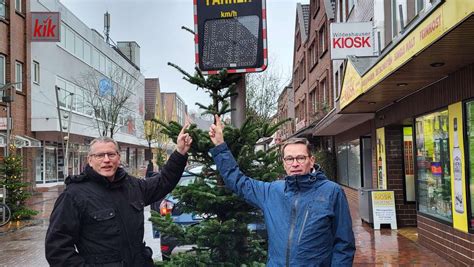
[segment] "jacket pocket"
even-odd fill
[[[101,210],[93,212],[90,215],[92,218],[98,222],[112,219],[113,218],[116,216],[114,209],[103,209],[105,210]]]
[[[111,208],[107,208],[109,209],[104,209],[88,213],[91,218],[92,222],[90,225],[86,225],[84,229],[88,228],[89,234],[103,238],[114,236],[120,232],[117,221],[117,215],[115,210]]]

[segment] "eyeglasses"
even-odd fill
[[[114,160],[116,157],[117,159],[118,153],[116,152],[112,152],[114,153],[101,153],[88,155],[95,158],[93,159],[100,160],[104,160],[106,155],[109,158],[107,159]]]
[[[294,160],[298,161],[297,162],[297,163],[302,164],[306,162],[306,159],[310,156],[303,155],[299,155],[295,157],[287,157],[283,158],[283,160],[285,163],[285,164],[289,165],[293,164]]]

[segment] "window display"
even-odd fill
[[[416,154],[417,172],[418,194],[418,210],[422,212],[443,220],[451,222],[452,217],[451,181],[449,147],[448,116],[448,111],[444,110],[423,116],[416,119]]]
[[[474,221],[473,217],[474,213],[474,196],[473,198],[474,192],[474,101],[466,103],[466,122],[467,140],[468,156],[469,156],[467,165],[468,165],[469,182],[470,194],[470,228],[474,228]]]

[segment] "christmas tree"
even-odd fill
[[[23,180],[23,176],[24,170],[22,157],[16,154],[16,148],[12,143],[9,148],[9,155],[4,158],[3,163],[0,167],[0,172],[1,176],[0,183],[0,187],[6,186],[7,194],[6,204],[10,207],[12,214],[12,220],[18,220],[29,219],[38,213],[38,212],[27,208],[25,204],[26,200],[32,195],[27,191],[28,183]]]
[[[218,172],[213,167],[214,162],[208,151],[214,146],[210,140],[208,132],[199,129],[192,124],[188,131],[193,139],[192,147],[189,152],[191,160],[204,166],[202,171],[193,183],[187,186],[178,187],[171,193],[178,201],[179,209],[185,212],[203,215],[203,220],[198,224],[185,228],[173,223],[170,216],[161,216],[157,213],[153,213],[151,220],[157,225],[161,232],[175,237],[180,244],[196,244],[196,248],[190,253],[173,255],[168,263],[160,264],[171,266],[262,266],[266,260],[266,244],[262,238],[248,231],[247,224],[262,220],[261,215],[256,208],[247,204],[225,187],[224,183]],[[258,122],[249,117],[239,129],[226,124],[224,130],[224,138],[236,159],[242,171],[247,175],[263,181],[272,181],[278,178],[284,171],[277,151],[256,151],[255,147],[258,140],[262,138],[271,136],[284,121],[273,125],[269,122]],[[192,76],[177,66],[169,63],[184,75],[184,79],[202,89],[209,94],[212,99],[212,104],[208,106],[196,103],[203,111],[203,114],[216,114],[222,117],[231,111],[230,107],[229,98],[235,94],[235,83],[243,76],[230,74],[224,69],[217,74],[204,77],[200,71],[196,68],[196,74]],[[166,123],[158,122],[164,126],[163,132],[175,141],[182,126],[175,122]]]

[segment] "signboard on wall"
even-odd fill
[[[386,164],[385,143],[385,140],[384,127],[376,129],[376,142],[377,148],[376,146],[377,158],[377,173],[378,189],[387,189],[387,185]]]
[[[468,233],[468,228],[467,221],[468,223],[466,208],[467,210],[466,184],[465,161],[464,152],[463,133],[464,131],[462,111],[462,101],[448,106],[449,122],[449,142],[450,154],[451,184],[451,191],[453,210],[452,214],[453,216],[453,227],[464,232]]]
[[[374,229],[380,229],[380,224],[390,224],[392,229],[397,229],[396,211],[395,206],[395,202],[394,191],[372,191],[371,195],[372,199],[373,215],[373,221]]]
[[[356,23],[331,23],[330,41],[331,47],[331,59],[345,59],[349,56],[365,57],[378,55],[378,49],[376,45],[374,31],[372,22],[358,22]]]
[[[60,23],[61,21],[59,12],[31,12],[31,42],[37,41],[48,42],[60,42]]]
[[[195,45],[196,52],[195,56],[196,64],[204,74],[215,74],[221,69],[226,68],[231,73],[239,73],[263,71],[266,67],[267,63],[266,18],[266,7],[265,0],[247,0],[233,1],[211,0],[194,0]]]

